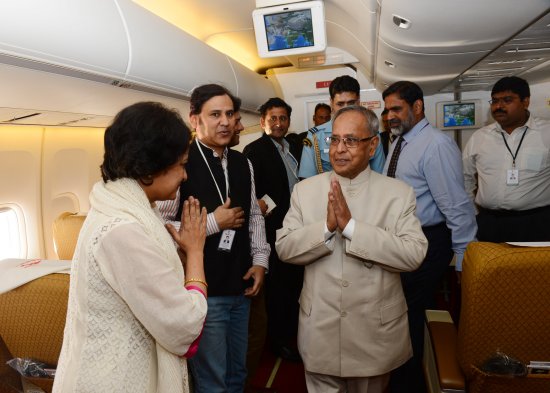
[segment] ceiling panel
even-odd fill
[[[444,90],[449,91],[460,91],[483,90],[491,89],[495,82],[503,77],[516,75],[528,78],[531,83],[550,79],[550,13],[547,13],[507,41],[496,48],[475,64],[454,79]]]

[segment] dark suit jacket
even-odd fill
[[[384,131],[379,134],[380,139],[380,143],[382,144],[383,149],[386,159],[388,159],[388,155],[389,147],[391,144],[389,136],[390,136],[390,132],[388,131]]]
[[[282,223],[290,205],[290,194],[288,184],[288,180],[285,166],[279,153],[271,138],[267,134],[263,133],[261,137],[244,148],[243,152],[253,165],[256,191],[256,195],[258,199],[267,194],[273,199],[277,206],[265,219],[267,239],[274,251],[275,234],[276,230],[282,227]],[[290,144],[290,153],[296,158],[299,150],[301,146]]]

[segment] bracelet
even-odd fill
[[[189,290],[193,290],[197,291],[202,294],[206,299],[207,297],[207,295],[204,290],[195,285],[188,285],[184,287],[189,291]]]
[[[197,278],[188,278],[190,279],[185,279],[184,284],[184,285],[188,285],[186,284],[194,282],[202,284],[207,288],[208,288],[208,284],[204,280]]]

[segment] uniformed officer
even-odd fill
[[[307,136],[303,142],[303,147],[298,176],[301,178],[307,178],[317,174],[332,170],[329,157],[329,148],[330,142],[326,142],[332,134],[332,120],[328,122],[312,128],[308,131]],[[330,102],[333,116],[340,109],[346,106],[360,104],[360,87],[358,81],[354,78],[347,75],[343,75],[334,79],[329,86]],[[369,165],[371,169],[381,173],[385,162],[385,158],[382,146],[378,144],[375,154],[369,161]]]

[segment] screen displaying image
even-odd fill
[[[314,46],[313,27],[311,10],[301,10],[265,15],[264,17],[265,29],[267,37],[269,51],[274,51],[286,49]]]
[[[475,123],[475,103],[465,103],[463,104],[447,104],[443,106],[444,114],[444,127],[465,126],[473,126]]]

